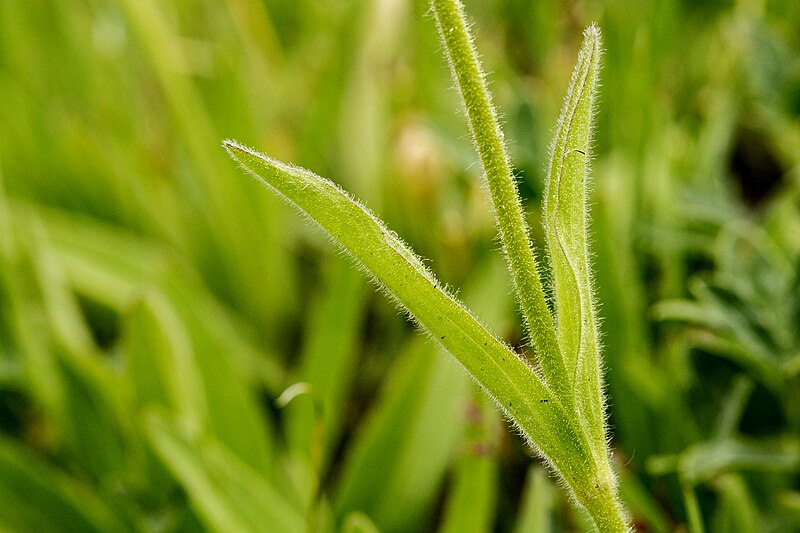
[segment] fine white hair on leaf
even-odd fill
[[[398,254],[415,271],[448,298],[451,303],[456,305],[468,314],[469,312],[462,302],[454,295],[447,285],[439,281],[421,258],[414,253],[394,231],[387,229],[379,219],[364,205],[352,197],[352,195],[330,180],[319,176],[309,171],[293,165],[280,162],[232,140],[224,140],[223,145],[244,170],[261,184],[274,191],[283,202],[290,205],[315,226],[321,229],[323,233],[334,245],[336,249],[346,254],[363,274],[412,322],[423,331],[428,331],[402,302],[398,296],[333,235],[328,231],[304,209],[281,191],[257,174],[231,153],[231,149],[236,149],[281,168],[302,173],[308,179],[312,179],[331,188],[348,199],[372,220],[379,229],[386,244]],[[484,322],[477,322],[497,340],[497,336],[488,329]],[[510,346],[503,342],[510,352],[519,357]]]

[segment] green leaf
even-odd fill
[[[456,469],[453,487],[449,494],[444,521],[440,529],[440,533],[479,533],[493,531],[496,508],[499,471],[498,455],[500,428],[498,416],[481,391],[474,390],[472,401],[469,405],[462,455]]]
[[[112,483],[120,481],[128,460],[124,451],[126,432],[119,395],[114,393],[118,384],[114,374],[95,346],[69,286],[59,258],[50,245],[47,232],[38,217],[27,209],[15,210],[18,219],[27,221],[27,227],[18,229],[18,241],[13,260],[5,264],[15,275],[7,284],[14,336],[32,395],[42,406],[48,423],[55,428],[57,441],[62,441],[81,466],[98,481]]]
[[[361,512],[354,512],[347,515],[343,521],[342,532],[345,533],[381,533],[378,528],[367,515]]]
[[[347,397],[350,386],[357,374],[357,341],[363,316],[363,307],[367,292],[364,281],[345,259],[335,257],[331,263],[327,283],[311,310],[306,328],[307,332],[299,376],[302,381],[311,384],[321,403],[324,443],[318,443],[322,448],[322,468],[343,430],[343,417],[345,408],[348,404]],[[288,438],[291,449],[302,450],[310,457],[315,417],[311,401],[294,401],[286,407],[285,418]]]
[[[403,531],[423,523],[429,512],[431,504],[443,481],[446,467],[455,451],[463,423],[460,413],[469,385],[462,371],[425,339],[416,338],[398,357],[390,372],[391,378],[386,384],[379,401],[364,423],[351,446],[336,493],[335,506],[338,516],[357,510],[365,511],[385,531]]]
[[[179,135],[179,140],[190,156],[193,179],[184,183],[181,192],[181,203],[194,203],[189,225],[182,228],[195,241],[188,244],[196,249],[195,258],[209,277],[262,323],[273,324],[279,309],[287,309],[293,305],[292,292],[294,287],[287,255],[278,247],[278,224],[272,198],[253,200],[242,183],[236,181],[226,167],[223,155],[207,149],[207,141],[216,137],[214,123],[201,93],[191,77],[176,72],[174,64],[183,62],[184,53],[179,35],[165,11],[165,5],[155,0],[121,0],[118,4],[134,39],[139,43],[143,57],[150,64],[155,81],[169,104],[165,108]],[[268,270],[271,276],[262,276]]]
[[[604,407],[603,403],[597,321],[591,279],[591,268],[588,249],[588,223],[587,190],[594,107],[597,89],[601,48],[600,31],[592,25],[584,33],[584,39],[559,121],[546,183],[544,207],[544,224],[551,264],[555,298],[558,342],[583,426],[590,441],[592,452],[605,454]],[[597,462],[605,462],[604,457],[596,457]]]
[[[714,485],[719,496],[720,500],[712,522],[714,531],[735,531],[743,533],[756,533],[764,531],[766,524],[761,520],[757,505],[745,481],[741,476],[734,474],[727,474],[714,481]]]
[[[741,470],[768,472],[790,472],[800,467],[800,439],[787,439],[773,443],[765,443],[735,438],[725,438],[699,443],[686,450],[681,456],[678,465],[678,471],[682,479],[693,485],[705,482],[722,473]]]
[[[0,437],[0,502],[0,528],[7,527],[12,531],[34,531],[43,533],[65,531],[98,532],[122,532],[133,530],[118,518],[109,506],[87,487],[48,465],[38,457],[3,437]]]
[[[198,435],[184,427],[179,421],[171,421],[156,412],[151,412],[147,420],[148,435],[156,451],[165,464],[186,489],[197,512],[211,530],[222,533],[239,533],[268,531],[292,533],[304,530],[304,520],[298,509],[282,497],[269,481],[211,436]]]
[[[638,477],[629,471],[623,469],[620,474],[619,487],[620,497],[635,519],[636,523],[646,527],[648,531],[655,533],[668,533],[669,529],[669,522],[659,503],[648,490]]]
[[[118,406],[119,394],[115,394],[114,383],[107,372],[102,372],[86,361],[65,353],[59,366],[64,384],[71,427],[73,453],[81,459],[82,464],[95,478],[101,485],[105,483],[112,484],[122,480],[132,455],[126,452],[128,432]]]
[[[143,409],[152,404],[158,404],[170,408],[198,427],[207,419],[206,401],[201,379],[194,361],[191,339],[184,325],[161,293],[152,290],[143,294],[141,300],[135,303],[125,316],[123,343],[127,364],[126,371],[133,387],[134,403],[138,409]]]
[[[247,335],[198,281],[196,274],[151,240],[137,240],[127,232],[54,211],[42,211],[40,215],[64,265],[69,281],[76,291],[121,313],[126,313],[143,297],[154,315],[147,320],[158,322],[156,328],[141,333],[155,337],[139,341],[153,342],[168,350],[169,355],[162,363],[162,377],[177,411],[192,419],[203,419],[217,437],[254,467],[270,476],[273,469],[273,445],[270,427],[253,389],[251,371],[266,368],[257,363],[264,355],[246,341]],[[281,380],[283,371],[270,365],[270,384]]]
[[[208,324],[209,317],[190,305],[190,302],[180,301],[180,311],[191,337],[197,369],[202,377],[203,391],[207,404],[209,429],[224,445],[252,467],[274,482],[274,449],[273,428],[270,419],[261,407],[256,391],[237,364],[235,355],[231,353],[231,347],[225,343],[225,337]]]
[[[524,497],[515,529],[515,533],[547,533],[553,531],[553,515],[556,489],[544,468],[539,465],[530,466],[527,473]]]
[[[794,437],[767,441],[760,441],[738,437],[726,437],[698,443],[688,448],[678,455],[650,456],[647,467],[652,475],[660,475],[677,471],[681,480],[688,486],[694,486],[711,480],[716,476],[729,472],[742,470],[761,472],[790,472],[800,467],[800,440]]]
[[[372,213],[331,182],[306,170],[282,163],[231,141],[225,141],[224,145],[233,158],[246,170],[295,206],[324,229],[370,274],[442,345],[460,362],[531,439],[532,443],[559,468],[565,477],[587,483],[593,474],[585,469],[588,452],[584,446],[585,441],[573,418],[568,415],[561,403],[517,355],[488,331],[452,296],[445,291],[418,257],[393,233],[388,230]]]

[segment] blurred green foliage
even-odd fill
[[[369,204],[492,326],[515,345],[523,341],[480,177],[425,0],[74,0],[4,0],[0,10],[0,531],[566,531],[584,527],[559,490],[453,361],[426,341],[315,232],[228,162],[219,142],[230,136],[337,180]],[[800,526],[800,38],[800,9],[793,0],[587,2],[466,1],[506,130],[537,243],[543,241],[538,221],[547,145],[584,26],[597,20],[607,42],[594,162],[594,245],[614,445],[624,500],[643,531],[796,531]],[[283,408],[274,401],[297,382],[309,384]]]

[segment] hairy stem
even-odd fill
[[[440,36],[444,44],[449,62],[464,102],[471,131],[488,183],[503,245],[512,275],[523,317],[547,384],[558,394],[568,383],[566,371],[556,339],[552,317],[548,308],[533,252],[503,137],[472,39],[468,30],[462,5],[458,0],[433,0],[432,4]]]

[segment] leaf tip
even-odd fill
[[[252,154],[252,150],[249,149],[238,142],[232,139],[224,139],[221,144],[232,158],[239,160],[237,153],[248,153]]]
[[[583,30],[583,36],[584,39],[582,49],[590,51],[601,51],[602,43],[602,33],[596,22],[593,22]]]
[[[585,28],[583,34],[585,38],[595,40],[601,40],[601,30],[596,22],[592,22],[590,25]]]
[[[222,141],[222,145],[225,149],[230,157],[245,171],[262,180],[263,179],[256,170],[261,164],[267,167],[278,166],[276,161],[252,148],[248,147],[233,139],[226,139]]]

